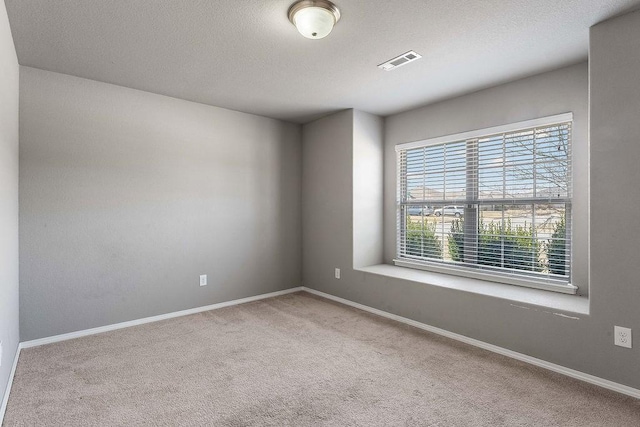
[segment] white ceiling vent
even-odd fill
[[[377,66],[385,71],[389,71],[399,67],[407,64],[421,58],[422,56],[414,51],[409,51],[399,56],[385,62]]]

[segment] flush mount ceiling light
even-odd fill
[[[340,19],[340,11],[333,3],[327,0],[302,0],[293,4],[290,8],[288,14],[289,19],[303,36],[310,39],[320,39],[326,37],[332,30],[334,26]]]

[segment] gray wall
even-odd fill
[[[384,120],[377,116],[353,109],[353,189],[353,267],[363,267],[383,263],[383,242],[381,238],[383,230],[383,212],[381,208],[383,202],[384,128]]]
[[[304,126],[303,159],[303,230],[306,254],[303,269],[303,283],[309,287],[574,369],[640,389],[640,370],[636,369],[640,345],[631,350],[613,346],[613,325],[640,328],[640,288],[637,284],[637,243],[640,239],[640,228],[611,229],[611,225],[628,223],[629,213],[638,210],[638,163],[640,159],[640,130],[637,119],[640,101],[636,77],[640,72],[638,53],[640,34],[640,17],[637,13],[600,24],[592,30],[591,71],[591,125],[589,130],[586,118],[588,101],[587,65],[583,64],[525,79],[391,117],[386,119],[385,188],[385,260],[393,258],[394,235],[395,156],[390,154],[394,144],[570,111],[575,113],[575,141],[583,141],[579,148],[574,146],[575,164],[586,167],[591,154],[593,184],[590,196],[593,201],[592,241],[583,235],[577,249],[585,255],[590,249],[592,258],[590,288],[591,311],[589,315],[576,315],[577,319],[554,315],[552,310],[522,308],[523,304],[483,295],[372,274],[344,267],[351,264],[351,242],[344,237],[351,235],[351,193],[343,189],[352,186],[353,165],[344,159],[354,143],[348,132],[335,132],[335,126],[346,129],[353,125],[348,116],[336,116]],[[588,229],[588,194],[582,194],[577,219]],[[611,206],[621,203],[629,207],[611,217]],[[333,267],[341,267],[342,279],[333,279]],[[580,271],[583,289],[589,273],[585,267]],[[590,153],[586,141],[588,129],[592,136]],[[320,245],[309,241],[308,237],[320,238]]]
[[[343,272],[352,266],[352,243],[353,239],[352,214],[352,179],[351,175],[353,154],[351,142],[353,135],[353,110],[346,110],[323,118],[303,126],[303,203],[302,207],[303,219],[303,269],[305,277],[312,277],[321,283],[332,282],[334,275],[334,268],[341,268]]]
[[[638,247],[640,240],[640,227],[636,224],[633,212],[640,212],[640,84],[638,78],[640,74],[640,10],[597,25],[591,28],[590,63],[590,86],[591,106],[590,115],[591,161],[591,274],[592,285],[591,312],[596,325],[592,333],[598,336],[610,332],[614,325],[628,326],[633,329],[634,349],[628,350],[608,347],[594,354],[594,358],[619,376],[624,375],[626,370],[630,382],[640,389],[640,278],[639,273],[640,257]],[[625,210],[613,209],[621,204]]]
[[[351,109],[333,114],[303,126],[303,269],[306,275],[326,281],[333,280],[336,267],[348,272],[354,267],[361,267],[382,262],[382,217],[383,147],[383,119],[374,115]]]
[[[20,81],[20,256],[20,324],[23,341],[150,316],[300,286],[301,280],[301,129],[298,125],[22,66]],[[199,287],[199,274],[208,274],[209,286]]]
[[[2,401],[19,340],[18,265],[18,136],[19,68],[4,3],[0,0],[0,340],[4,346],[0,362],[0,403]]]

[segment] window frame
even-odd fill
[[[517,274],[513,271],[482,270],[469,266],[449,262],[421,260],[413,260],[401,257],[401,228],[404,220],[401,214],[403,204],[402,199],[402,171],[400,165],[400,153],[407,150],[463,141],[476,140],[496,134],[511,133],[529,129],[569,122],[573,128],[573,112],[566,113],[518,122],[423,140],[397,144],[395,148],[396,154],[397,178],[396,187],[397,191],[396,206],[396,256],[393,262],[397,266],[437,272],[526,287],[570,294],[575,294],[578,288],[569,281],[555,280],[550,276],[528,277]],[[573,271],[573,228],[566,231],[569,236],[569,271]],[[573,202],[573,179],[570,179],[567,198],[570,207]],[[572,222],[573,209],[569,209],[567,221]],[[573,153],[569,151],[569,164],[573,164]],[[573,133],[568,143],[573,146]],[[451,203],[457,205],[461,203]]]

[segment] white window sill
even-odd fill
[[[589,315],[589,302],[588,298],[574,295],[570,295],[518,286],[498,283],[482,280],[414,269],[384,264],[355,268],[357,271],[431,285],[498,298],[514,302],[535,305],[551,309],[586,315]]]

